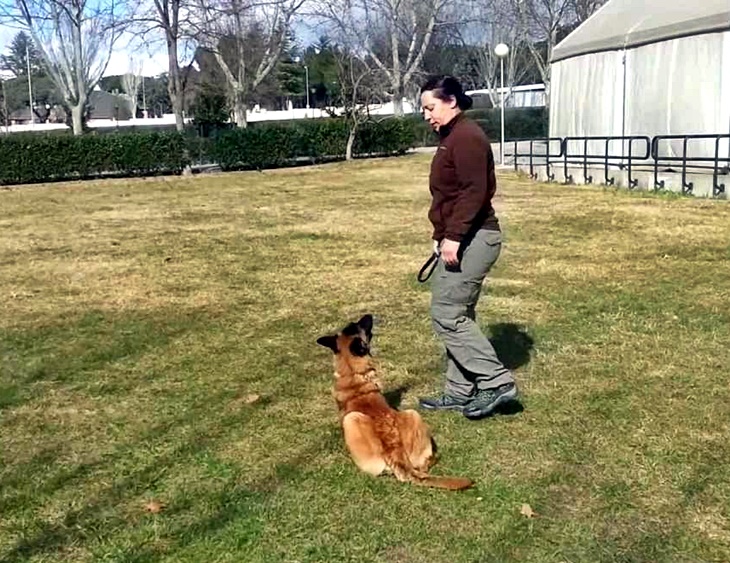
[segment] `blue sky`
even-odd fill
[[[130,41],[131,37],[123,37],[115,46],[105,75],[119,75],[130,71],[130,55],[143,64],[142,73],[146,76],[155,76],[167,71],[168,64],[167,59],[166,47],[162,41],[149,46],[141,46]],[[295,25],[295,32],[300,44],[304,45],[314,42],[318,39],[318,33],[314,32],[305,24]],[[20,30],[4,25],[0,25],[0,53],[4,53],[15,35]]]

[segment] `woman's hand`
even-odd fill
[[[440,255],[444,263],[449,266],[455,266],[459,264],[458,252],[461,243],[447,239],[444,239],[441,244],[440,249],[441,254]]]

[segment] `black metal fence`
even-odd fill
[[[719,174],[728,174],[730,167],[730,155],[720,156],[720,144],[722,140],[730,140],[730,134],[714,134],[712,135],[665,135],[653,137],[651,154],[654,161],[654,181],[655,189],[660,189],[664,187],[664,181],[658,180],[658,170],[660,162],[675,163],[681,163],[682,173],[682,192],[686,194],[692,193],[694,187],[693,183],[687,181],[687,169],[689,163],[694,168],[711,168],[713,172],[713,195],[716,197],[725,192],[725,185],[719,183]],[[714,157],[700,156],[688,156],[688,145],[693,140],[714,141]],[[661,156],[659,150],[662,142],[669,141],[682,141],[682,155],[673,157]]]
[[[647,136],[613,136],[547,137],[539,139],[507,141],[504,149],[515,148],[512,152],[505,152],[505,157],[513,157],[516,171],[522,163],[519,159],[528,159],[530,177],[537,178],[536,168],[544,165],[548,182],[556,180],[550,166],[562,164],[566,184],[575,182],[573,176],[569,174],[568,165],[582,166],[584,183],[590,184],[595,180],[589,173],[589,167],[603,166],[604,184],[615,185],[615,178],[609,173],[612,167],[627,171],[629,188],[635,188],[638,184],[638,179],[634,177],[635,168],[640,165],[654,167],[654,190],[665,188],[665,182],[659,179],[659,168],[672,172],[681,167],[683,193],[690,194],[695,186],[687,180],[689,170],[713,171],[713,195],[717,197],[725,193],[725,184],[720,182],[720,176],[730,174],[730,148],[721,154],[721,144],[725,139],[730,146],[730,134],[710,134],[705,135],[661,135],[651,138]],[[714,142],[714,154],[692,154],[691,145],[699,141]],[[668,143],[682,146],[678,156],[662,156]]]

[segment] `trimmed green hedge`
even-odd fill
[[[212,146],[211,160],[218,163],[224,170],[243,169],[259,169],[280,167],[306,160],[313,162],[344,157],[349,133],[348,123],[340,119],[323,119],[319,120],[295,122],[222,131]],[[393,154],[401,154],[414,145],[414,128],[408,119],[389,119],[382,122],[366,122],[359,127],[353,150],[354,156],[367,156]]]
[[[185,142],[182,136],[174,133],[147,133],[141,134],[98,135],[73,136],[12,134],[0,137],[0,184],[28,183],[58,180],[100,177],[106,175],[149,175],[162,172],[180,173],[185,165]]]
[[[505,108],[505,136],[507,140],[518,140],[543,138],[548,136],[548,108]],[[477,122],[482,128],[492,142],[496,143],[500,142],[501,128],[501,115],[499,107],[491,109],[476,109],[467,111],[466,115]],[[420,117],[415,127],[416,146],[433,146],[438,144],[438,138],[433,132],[430,126]]]
[[[146,132],[75,136],[61,135],[24,134],[0,136],[0,185],[74,179],[84,179],[105,176],[132,176],[162,173],[180,173],[190,163],[218,163],[223,170],[275,168],[305,162],[344,158],[349,131],[347,123],[341,119],[319,119],[315,120],[261,125],[244,129],[223,130],[208,138],[173,132]],[[391,118],[381,122],[368,122],[360,126],[353,149],[355,156],[402,154],[416,143],[413,120]]]

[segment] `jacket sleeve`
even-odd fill
[[[458,194],[455,199],[453,209],[445,227],[445,238],[456,241],[461,241],[471,228],[476,217],[482,209],[488,199],[489,187],[489,172],[488,159],[489,147],[486,139],[477,135],[466,135],[453,146],[453,159],[458,186]]]

